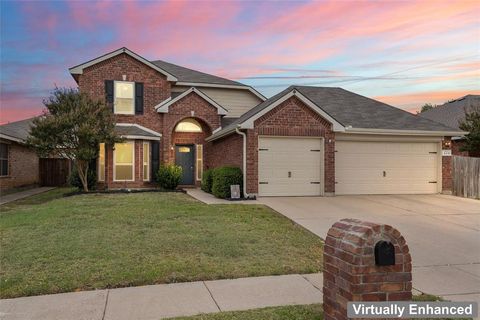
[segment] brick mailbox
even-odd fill
[[[353,219],[343,219],[333,225],[328,231],[324,249],[323,296],[325,320],[336,319],[347,319],[347,302],[352,301],[407,301],[412,299],[411,257],[405,240],[398,230],[388,225],[379,224]]]

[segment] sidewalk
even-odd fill
[[[245,200],[231,201],[217,198],[211,194],[208,193],[198,188],[186,188],[185,190],[187,194],[196,199],[206,204],[261,204],[256,200]]]
[[[272,276],[246,278],[227,280],[202,281],[185,283],[154,285],[147,286],[89,291],[0,300],[0,318],[6,320],[30,319],[43,320],[59,319],[66,320],[128,320],[132,319],[145,320],[184,316],[225,311],[233,311],[285,305],[322,303],[322,286],[323,280],[322,273],[317,274]]]
[[[52,189],[54,189],[54,187],[37,187],[39,188],[35,188],[23,191],[10,194],[3,196],[3,194],[0,198],[0,205],[1,205],[21,199],[28,197],[48,191]]]

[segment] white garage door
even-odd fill
[[[259,137],[258,160],[259,196],[317,196],[322,194],[323,188],[322,175],[323,165],[322,157],[323,153],[322,138],[282,137]]]
[[[336,194],[420,194],[437,193],[437,188],[438,162],[438,143],[392,142],[369,142],[347,141],[336,141],[335,146],[335,178],[336,182],[335,189]]]

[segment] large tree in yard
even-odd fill
[[[80,92],[76,89],[56,88],[48,99],[44,100],[45,109],[43,116],[36,118],[33,123],[27,143],[34,148],[40,157],[51,156],[58,156],[72,160],[82,183],[84,192],[89,190],[87,180],[90,161],[98,157],[99,143],[112,144],[121,140],[114,132],[115,120],[111,110],[104,102],[92,99],[86,94]]]
[[[469,110],[465,110],[465,118],[460,124],[460,129],[469,133],[465,135],[465,142],[461,149],[463,151],[467,151],[473,155],[480,155],[480,105],[475,105],[477,106],[472,106]]]

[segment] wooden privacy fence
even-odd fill
[[[67,184],[68,177],[70,173],[70,163],[68,159],[50,158],[40,158],[39,164],[40,182],[40,186],[63,186]]]
[[[467,157],[457,156],[453,156],[453,166],[452,170],[453,184],[453,195],[459,196],[480,199],[480,158]]]

